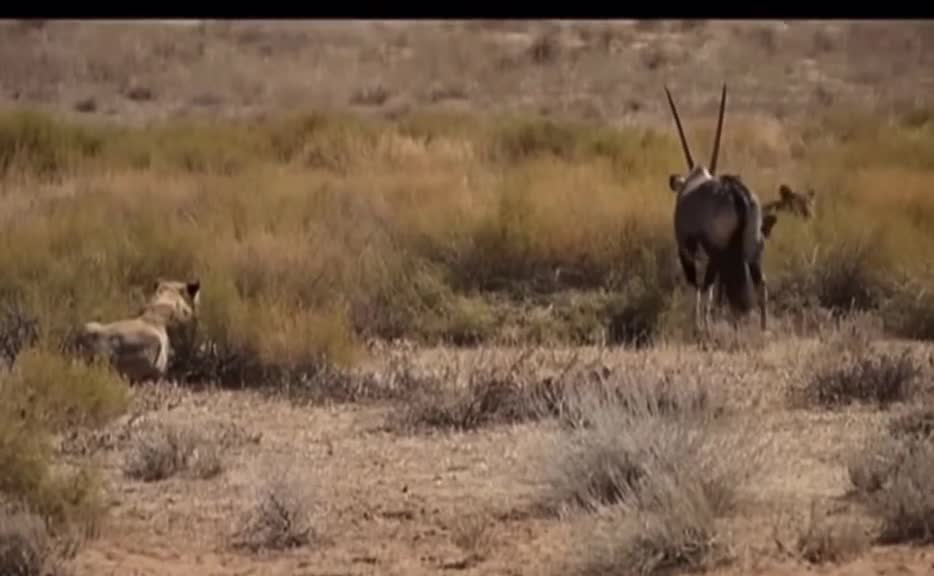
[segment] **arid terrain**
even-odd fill
[[[553,574],[869,575],[934,573],[934,215],[933,26],[926,22],[697,21],[1,22],[0,27],[0,505],[0,574],[148,575]],[[706,337],[689,330],[694,297],[676,268],[668,175],[684,167],[662,86],[671,86],[697,156],[707,158],[720,88],[729,85],[722,163],[772,201],[779,184],[816,191],[816,217],[782,217],[766,252],[772,326],[761,334],[755,312],[734,331],[720,315]],[[174,342],[171,372],[163,381],[128,384],[104,367],[72,361],[76,326],[134,315],[155,278],[201,279],[195,340]]]

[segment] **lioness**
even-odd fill
[[[82,336],[85,344],[91,353],[107,359],[125,377],[134,382],[164,377],[167,369],[170,351],[169,330],[177,326],[190,323],[194,319],[200,295],[200,281],[186,282],[160,280],[155,283],[154,293],[139,316],[109,323],[89,322],[83,325]]]

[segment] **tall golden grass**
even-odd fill
[[[463,342],[499,338],[505,324],[528,321],[526,336],[540,340],[581,338],[581,317],[613,334],[632,334],[619,323],[636,322],[651,335],[659,335],[684,304],[671,237],[672,195],[666,185],[668,174],[684,166],[672,129],[606,127],[521,117],[415,112],[390,121],[333,112],[314,112],[269,120],[171,121],[147,127],[79,124],[25,109],[0,115],[0,221],[0,296],[38,320],[44,342],[62,342],[79,323],[92,319],[107,320],[134,313],[154,277],[200,277],[203,281],[202,336],[233,355],[248,356],[263,364],[301,367],[323,362],[352,363],[362,339],[374,337]],[[740,116],[731,121],[724,144],[723,169],[743,175],[765,201],[774,197],[779,183],[817,190],[817,217],[810,223],[783,216],[768,247],[767,270],[778,310],[811,304],[842,310],[854,307],[881,310],[899,334],[930,337],[934,331],[924,304],[931,301],[934,205],[928,190],[934,179],[934,127],[916,114],[885,119],[856,111],[844,118],[828,115],[802,127]],[[531,320],[527,309],[555,304],[547,335]],[[708,121],[689,134],[692,142],[707,143],[713,127]]]

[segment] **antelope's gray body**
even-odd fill
[[[751,307],[753,286],[757,292],[762,330],[767,330],[767,292],[761,262],[764,245],[762,206],[758,198],[736,175],[716,175],[716,169],[726,101],[726,88],[724,84],[721,100],[720,112],[710,167],[695,164],[685,137],[678,113],[670,93],[666,87],[670,108],[677,126],[688,169],[687,176],[671,175],[668,186],[676,193],[674,217],[674,229],[680,263],[686,279],[696,290],[694,321],[699,328],[702,293],[707,292],[707,303],[704,318],[705,328],[709,323],[709,315],[713,300],[714,281],[719,280],[729,303],[734,311],[745,314]],[[697,281],[697,265],[701,250],[708,258],[702,284]]]

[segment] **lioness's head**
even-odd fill
[[[186,324],[191,322],[194,318],[198,307],[200,292],[200,281],[185,282],[160,279],[155,282],[153,294],[146,306],[147,311],[158,311],[170,325]]]
[[[804,219],[809,220],[815,216],[815,192],[812,188],[805,193],[794,192],[787,184],[781,184],[779,187],[780,200],[777,206],[778,209],[787,211]]]

